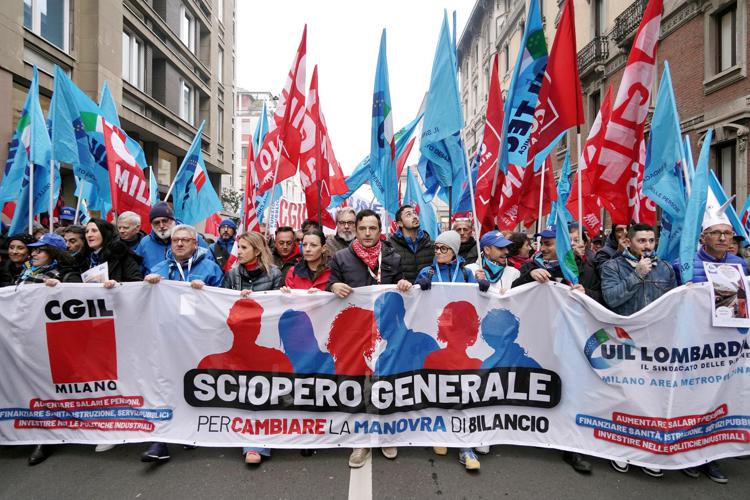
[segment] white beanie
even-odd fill
[[[725,212],[734,197],[733,195],[724,205],[720,205],[712,189],[709,187],[707,195],[707,201],[702,226],[702,232],[713,226],[721,224],[731,225],[731,223]]]
[[[453,250],[455,256],[459,256],[460,242],[460,236],[457,231],[452,230],[448,230],[440,234],[435,241],[435,244],[443,244],[449,247]]]

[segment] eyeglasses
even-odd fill
[[[710,231],[705,234],[707,234],[716,239],[720,239],[722,236],[728,239],[734,238],[735,234],[733,231],[725,231],[713,230],[715,231]]]
[[[448,246],[436,245],[434,248],[435,253],[447,253],[453,250],[449,247]]]
[[[337,221],[337,224],[343,226],[355,226],[356,222],[357,221]]]
[[[178,238],[172,237],[171,240],[173,243],[180,244],[188,244],[192,242],[196,240],[193,238]]]

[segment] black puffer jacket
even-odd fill
[[[0,287],[9,286],[15,284],[18,278],[23,270],[23,264],[19,265],[16,265],[9,260],[5,260],[4,262],[0,263]]]
[[[133,251],[124,243],[118,240],[114,240],[102,249],[98,255],[93,259],[99,264],[106,262],[108,265],[108,271],[109,279],[121,282],[133,282],[142,281],[144,277],[141,270],[142,258]],[[87,259],[89,268],[93,266],[90,252]]]
[[[472,237],[470,237],[469,240],[461,244],[459,248],[459,255],[464,258],[465,263],[468,264],[476,263],[478,259],[478,253],[476,240]]]
[[[414,284],[419,271],[423,268],[431,265],[434,257],[433,242],[427,232],[423,232],[423,237],[419,240],[416,253],[411,250],[402,233],[398,231],[389,238],[392,247],[401,256],[401,265],[404,276],[404,278]]]
[[[330,263],[331,273],[326,290],[331,290],[332,285],[336,283],[344,283],[354,288],[379,284],[376,280],[372,277],[366,265],[354,252],[351,246],[336,253]],[[404,277],[401,265],[401,257],[388,242],[383,241],[381,252],[381,279],[380,284],[395,284]]]

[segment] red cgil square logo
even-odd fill
[[[117,370],[115,328],[113,319],[89,319],[83,320],[46,323],[47,344],[53,383],[58,384],[117,379]]]

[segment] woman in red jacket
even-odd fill
[[[288,293],[291,289],[306,289],[311,292],[319,290],[325,291],[330,273],[330,269],[328,264],[329,258],[326,245],[326,237],[320,229],[314,228],[305,232],[302,242],[303,259],[298,262],[287,274],[285,280],[285,285],[281,290]]]

